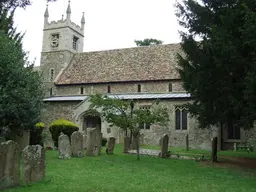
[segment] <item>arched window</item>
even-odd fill
[[[111,87],[112,86],[108,85],[107,92],[110,93],[111,93]]]
[[[54,68],[50,69],[50,80],[51,82],[54,81],[54,69],[52,69]]]
[[[187,130],[187,117],[188,119],[187,115],[188,117],[187,109],[183,107],[176,107],[175,110],[175,129],[178,130]]]
[[[172,92],[172,83],[169,83],[168,86],[168,91],[171,92]]]
[[[141,92],[141,84],[138,84],[137,91],[137,92]]]
[[[80,94],[84,94],[84,88],[82,87],[80,87]]]

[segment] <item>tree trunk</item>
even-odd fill
[[[139,136],[138,138],[139,134],[138,134],[135,136],[134,137],[136,145],[136,152],[137,160],[140,160],[139,147]]]
[[[224,149],[223,142],[224,144],[223,139],[223,124],[221,121],[220,130],[220,150],[224,150]]]

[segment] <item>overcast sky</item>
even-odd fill
[[[178,31],[180,28],[177,22],[174,5],[175,0],[71,0],[71,20],[80,25],[82,14],[82,12],[85,12],[85,18],[86,22],[85,26],[84,51],[91,51],[112,49],[132,47],[136,46],[134,40],[140,40],[146,38],[155,38],[164,41],[164,44],[175,43],[180,41]],[[42,0],[32,0],[33,4],[25,9],[17,9],[15,17],[15,24],[20,31],[25,31],[24,46],[25,50],[29,51],[31,59],[36,58],[36,65],[40,65],[40,54],[42,45],[43,29],[44,13],[46,6],[46,1]],[[49,21],[60,20],[63,13],[66,17],[66,9],[68,4],[68,0],[57,0],[57,2],[49,3]]]

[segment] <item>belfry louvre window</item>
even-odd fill
[[[84,88],[82,87],[80,87],[80,94],[84,94]]]
[[[74,36],[73,37],[73,49],[76,50],[77,50],[78,42],[78,37]]]
[[[171,92],[172,92],[172,83],[169,83],[168,86],[168,91]]]
[[[188,116],[187,118],[188,114],[187,116],[188,113],[186,108],[182,107],[175,107],[175,129],[178,130],[187,130],[187,122]]]
[[[150,124],[146,123],[141,123],[140,125],[139,123],[139,128],[142,129],[150,129]],[[150,111],[150,106],[143,106],[139,107],[141,110],[145,110]]]
[[[53,88],[50,88],[50,96],[54,95],[53,94]]]
[[[107,93],[111,93],[111,86],[109,84],[107,88]]]

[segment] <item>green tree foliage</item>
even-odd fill
[[[150,110],[146,110],[138,108],[139,107],[135,105],[133,110],[132,107],[133,101],[123,100],[116,98],[111,98],[107,96],[103,96],[99,94],[91,95],[90,101],[91,103],[90,108],[95,109],[101,109],[101,117],[105,120],[112,126],[116,126],[121,128],[125,130],[131,130],[134,138],[138,138],[140,131],[139,125],[144,123],[151,124],[158,124],[162,126],[166,126],[169,120],[169,116],[166,108],[159,105],[157,101],[152,105]],[[137,141],[136,145],[137,153],[137,159],[139,159],[139,144]]]
[[[147,38],[143,40],[137,40],[133,41],[135,42],[137,46],[143,46],[156,45],[160,45],[164,42],[163,41],[155,39],[149,38]]]
[[[17,8],[18,7],[24,8],[29,5],[31,5],[31,0],[0,0],[0,12],[3,9],[11,9],[13,10]],[[55,1],[57,0],[47,0],[47,2],[50,2]]]
[[[70,137],[72,134],[74,132],[79,130],[78,126],[74,123],[70,121],[63,119],[58,119],[50,124],[49,129],[52,134],[52,137],[54,141],[56,147],[57,145],[58,147],[58,137],[59,137],[61,132],[62,132]]]
[[[177,3],[177,15],[180,25],[186,29],[185,32],[180,32],[182,39],[181,48],[185,54],[178,54],[178,59],[180,76],[184,83],[183,86],[193,96],[193,103],[188,104],[190,113],[198,118],[201,127],[207,127],[210,125],[223,125],[229,128],[236,126],[247,128],[251,127],[256,118],[256,45],[256,0],[235,0],[237,1],[223,0],[219,1],[213,0],[183,0],[183,3]],[[195,40],[200,38],[200,42]]]

